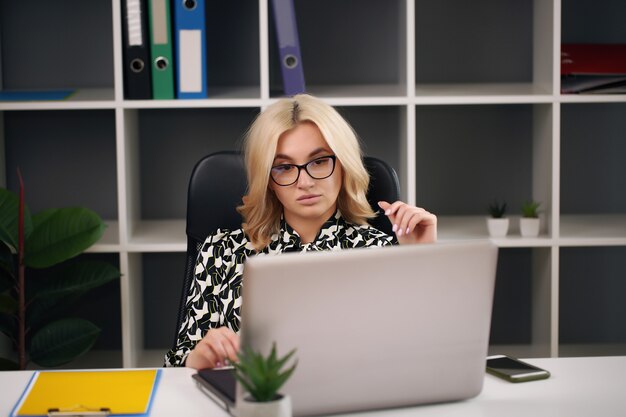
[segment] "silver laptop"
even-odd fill
[[[242,313],[242,343],[267,354],[275,340],[279,356],[295,348],[298,365],[293,375],[280,391],[291,396],[294,416],[303,416],[398,407],[466,399],[479,395],[484,379],[498,248],[484,241],[345,250],[341,251],[252,257],[245,264]],[[240,386],[234,394],[234,378],[215,371],[201,371],[196,377],[201,387],[221,397],[220,403],[228,409],[233,407],[241,393]]]

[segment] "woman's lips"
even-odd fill
[[[321,196],[312,194],[310,195],[306,195],[302,196],[297,199],[298,202],[304,204],[313,204],[317,202]]]

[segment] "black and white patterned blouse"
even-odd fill
[[[238,333],[240,327],[241,286],[244,262],[248,256],[267,254],[271,255],[286,252],[302,252],[364,247],[378,247],[397,244],[397,239],[368,225],[362,226],[346,222],[338,210],[322,227],[312,243],[302,244],[299,235],[282,219],[279,233],[273,235],[269,244],[265,249],[257,253],[241,228],[233,231],[220,229],[206,239],[198,255],[195,268],[195,278],[188,293],[186,308],[186,315],[179,330],[176,346],[165,355],[165,366],[182,366],[191,350],[203,337],[209,329],[225,326]]]

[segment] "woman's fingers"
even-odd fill
[[[414,235],[412,240],[414,243],[427,242],[436,240],[436,232],[428,232],[426,237],[423,232],[436,227],[437,219],[435,215],[420,207],[411,206],[401,201],[397,201],[393,203],[382,201],[378,203],[385,212],[392,224],[392,229],[398,238],[405,236]],[[403,239],[403,242],[409,243],[409,241]]]
[[[225,366],[228,361],[237,362],[237,354],[239,350],[239,336],[227,327],[222,327],[217,329],[210,329],[204,337],[197,344],[189,355],[187,360],[186,365],[197,369],[206,368],[211,368]]]

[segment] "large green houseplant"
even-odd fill
[[[104,231],[105,226],[101,218],[93,211],[79,207],[44,210],[32,216],[24,201],[23,185],[19,195],[0,187],[0,331],[10,338],[17,353],[17,362],[9,358],[0,358],[0,369],[24,369],[29,361],[45,367],[53,367],[67,363],[90,350],[100,334],[100,329],[90,321],[79,318],[68,318],[64,316],[66,308],[88,291],[119,278],[120,270],[105,262],[75,258],[100,239]],[[34,269],[46,270],[33,275]]]

